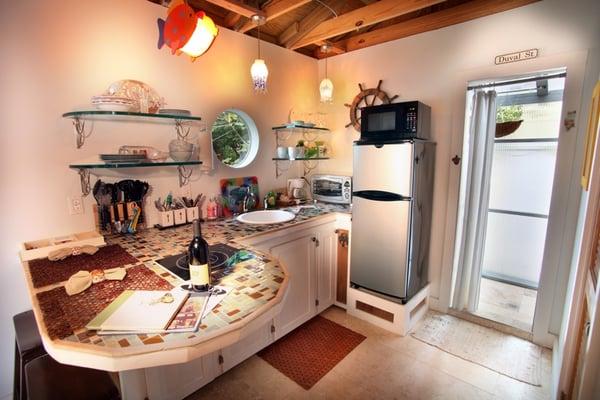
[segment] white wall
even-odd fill
[[[78,175],[66,167],[68,163],[102,152],[115,151],[120,144],[151,144],[164,149],[173,136],[171,130],[164,126],[99,124],[83,149],[76,150],[69,121],[59,117],[64,112],[88,103],[89,97],[102,91],[113,81],[126,78],[142,80],[155,88],[174,107],[188,108],[211,123],[220,110],[230,107],[241,108],[253,116],[261,133],[261,147],[257,161],[239,172],[219,166],[213,176],[203,176],[193,183],[193,192],[217,193],[219,178],[258,174],[263,189],[283,185],[285,176],[275,181],[271,157],[275,142],[269,127],[285,120],[290,107],[300,111],[313,111],[318,80],[315,60],[266,44],[262,48],[270,71],[270,92],[265,96],[255,96],[250,89],[249,67],[255,55],[256,43],[253,39],[222,29],[212,49],[193,64],[187,58],[171,56],[166,49],[156,50],[156,18],[165,16],[165,9],[141,0],[65,0],[45,1],[23,0],[12,3],[0,12],[0,86],[3,92],[0,108],[0,166],[1,170],[0,193],[5,202],[2,213],[3,227],[0,246],[0,354],[4,364],[0,370],[0,397],[12,391],[12,315],[30,307],[17,254],[19,243],[26,240],[93,228],[90,197],[85,199],[86,214],[79,216],[68,216],[65,197],[79,193]],[[335,102],[319,109],[329,113],[335,159],[321,164],[320,171],[351,173],[351,141],[358,137],[354,130],[342,128],[349,120],[343,103],[352,101],[360,81],[371,87],[383,78],[383,90],[400,95],[400,100],[418,99],[432,106],[433,135],[438,144],[435,190],[431,275],[433,296],[439,294],[443,251],[447,185],[453,127],[464,118],[463,93],[472,70],[489,69],[494,77],[493,57],[498,54],[533,47],[540,48],[541,57],[598,46],[598,18],[600,4],[593,0],[568,1],[547,0],[519,9],[335,57],[329,60],[329,73],[335,85]],[[171,189],[177,192],[177,177],[172,174],[149,179],[156,197]],[[324,65],[321,60],[319,67],[322,78]]]
[[[28,240],[93,229],[92,196],[85,197],[85,215],[68,216],[66,197],[80,194],[78,174],[67,167],[69,163],[105,152],[115,152],[121,144],[148,144],[164,150],[176,134],[170,126],[148,124],[96,123],[92,135],[81,150],[77,150],[70,120],[61,118],[62,113],[89,104],[90,97],[105,90],[111,82],[121,79],[138,79],[149,84],[175,108],[186,108],[203,117],[210,127],[218,112],[230,107],[240,108],[253,117],[260,132],[261,147],[256,161],[246,168],[235,170],[215,164],[218,168],[212,176],[194,174],[193,193],[217,194],[220,178],[258,175],[261,191],[285,186],[285,175],[276,180],[274,166],[270,159],[275,150],[274,136],[270,128],[287,120],[288,109],[313,111],[317,93],[317,63],[312,59],[269,44],[262,45],[262,53],[270,70],[268,95],[255,95],[252,91],[249,70],[256,53],[256,40],[222,28],[211,50],[192,64],[188,57],[171,55],[167,49],[157,50],[156,18],[165,18],[166,9],[143,0],[87,0],[33,1],[14,1],[0,12],[0,85],[3,93],[0,102],[0,192],[6,203],[1,212],[2,227],[0,245],[0,398],[12,391],[13,314],[30,308],[18,257],[19,243]],[[165,170],[148,179],[153,188],[151,199],[171,191],[179,193],[176,170]],[[143,179],[150,171],[146,170],[136,178]],[[149,207],[151,223],[155,215]]]
[[[499,77],[507,74],[506,70],[517,71],[538,64],[526,62],[506,67],[494,67],[494,57],[499,54],[531,48],[538,48],[542,59],[587,49],[598,47],[600,35],[598,20],[600,13],[600,3],[593,0],[564,1],[547,0],[528,6],[461,24],[360,50],[328,59],[328,71],[335,87],[333,104],[324,107],[330,114],[334,131],[333,145],[337,156],[325,167],[332,171],[351,171],[351,142],[359,136],[352,128],[343,128],[349,119],[345,103],[350,103],[359,90],[357,84],[361,83],[373,88],[379,79],[383,80],[382,89],[391,95],[399,94],[398,101],[419,100],[432,107],[432,135],[437,145],[431,251],[431,292],[434,305],[441,291],[442,272],[451,268],[451,264],[443,264],[446,216],[448,197],[449,172],[453,166],[449,161],[453,156],[457,137],[461,135],[464,118],[464,93],[469,80]],[[324,61],[320,61],[320,79],[324,73]],[[578,109],[578,115],[585,112]]]

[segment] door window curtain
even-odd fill
[[[457,237],[454,266],[455,272],[455,284],[453,292],[452,305],[454,309],[475,312],[479,301],[479,294],[483,256],[484,252],[490,189],[490,182],[496,122],[496,91],[476,90],[469,94],[473,97],[470,102],[471,110],[467,134],[463,148],[463,171],[465,175],[461,181],[461,198],[456,239]]]

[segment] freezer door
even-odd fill
[[[400,194],[406,196],[412,196],[413,156],[413,143],[408,142],[406,143],[379,145],[354,145],[353,164],[353,188],[356,191],[369,190],[376,190]]]
[[[361,287],[399,298],[404,298],[407,294],[407,275],[409,252],[409,240],[411,200],[402,199],[398,196],[387,196],[387,199],[380,191],[378,196],[373,196],[368,192],[364,192],[368,198],[361,197],[361,193],[355,193],[353,200],[351,240],[351,282]]]

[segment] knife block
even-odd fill
[[[114,231],[114,222],[119,221],[123,223],[133,217],[134,213],[134,207],[137,205],[140,209],[140,214],[137,225],[136,230],[143,229],[146,227],[145,220],[145,214],[142,205],[135,202],[118,202],[110,205],[108,210],[110,214],[109,222],[110,222],[108,229],[102,229],[100,213],[100,207],[96,204],[93,205],[93,209],[96,231],[102,234],[123,233]]]

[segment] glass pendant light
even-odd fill
[[[332,80],[328,79],[327,70],[327,53],[329,49],[329,45],[325,44],[326,45],[321,46],[321,51],[325,53],[325,78],[321,81],[319,86],[320,96],[320,101],[324,103],[328,103],[332,102],[333,98],[333,85]]]
[[[254,60],[250,70],[253,83],[254,91],[257,93],[264,93],[267,91],[267,87],[268,69],[263,59],[261,59],[260,52],[260,26],[265,23],[265,17],[257,15],[252,16],[252,21],[257,24],[258,33],[257,37],[258,47],[258,58]]]

